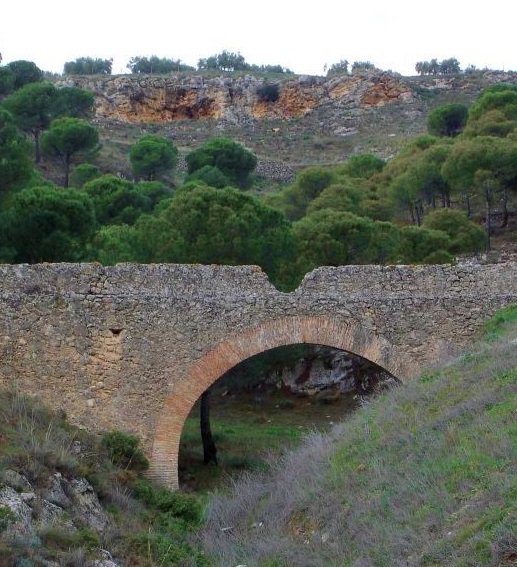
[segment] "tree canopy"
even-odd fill
[[[257,164],[257,159],[255,155],[240,144],[228,138],[212,138],[199,147],[187,154],[186,159],[188,167],[188,173],[191,174],[200,169],[206,166],[212,166],[217,168],[234,183],[240,187],[246,187],[251,173],[255,168]]]
[[[80,191],[65,191],[54,187],[44,186],[28,188],[14,194],[10,201],[9,208],[2,213],[0,220],[4,230],[4,242],[0,248],[11,251],[8,260],[16,263],[59,262],[77,262],[85,259],[86,245],[95,227],[95,215],[91,201],[87,195]]]
[[[9,96],[3,103],[4,107],[11,112],[18,127],[23,131],[32,135],[35,142],[35,160],[38,164],[41,158],[40,147],[40,135],[42,131],[49,127],[54,115],[56,96],[56,88],[51,83],[45,82],[37,82],[35,83],[30,83],[22,87]]]
[[[133,225],[143,213],[150,213],[158,201],[166,197],[167,193],[161,184],[148,186],[136,185],[127,180],[119,178],[113,175],[108,174],[97,177],[83,185],[83,189],[91,199],[94,207],[97,220],[100,225],[119,224]]]
[[[54,120],[51,124],[49,129],[42,134],[41,140],[42,152],[59,158],[64,168],[64,177],[63,186],[68,188],[69,182],[69,176],[71,161],[76,154],[85,152],[93,149],[99,144],[99,138],[97,130],[89,123],[81,119],[69,117],[65,117]]]
[[[177,59],[160,58],[160,57],[153,55],[149,57],[136,56],[131,58],[126,67],[134,74],[164,74],[183,71],[193,71],[195,68],[182,62],[181,60]]]
[[[208,70],[214,70],[226,72],[243,71],[278,73],[290,73],[290,70],[279,65],[263,65],[249,64],[239,52],[235,53],[224,50],[221,53],[212,55],[206,58],[201,58],[198,60],[197,67],[199,71]]]
[[[87,119],[92,117],[94,113],[95,98],[93,92],[74,86],[67,86],[57,89],[56,96],[55,109],[53,113],[55,117],[64,116]]]
[[[38,82],[43,79],[43,71],[37,67],[37,65],[31,61],[23,60],[19,60],[8,63],[6,66],[11,72],[14,80],[13,89],[16,90],[28,84]]]
[[[451,58],[445,59],[440,62],[439,63],[435,57],[429,61],[421,61],[416,63],[415,68],[416,72],[421,75],[455,74],[461,72],[459,61],[455,58]]]
[[[151,135],[146,135],[130,148],[129,158],[135,179],[144,179],[148,181],[156,180],[172,170],[178,161],[178,149],[174,146],[170,140],[159,136]]]
[[[461,133],[466,126],[469,113],[468,106],[458,103],[452,103],[437,107],[428,114],[427,125],[428,132],[434,136],[441,136],[454,137]]]
[[[25,137],[19,131],[16,127],[12,117],[7,110],[0,108],[0,195],[14,189],[22,187],[31,178],[33,169],[31,160],[29,156],[31,149],[30,145]]]
[[[343,59],[338,62],[331,65],[327,70],[327,77],[331,77],[337,75],[343,74],[344,75],[348,74],[349,70],[349,63],[347,59]]]
[[[234,188],[215,189],[204,185],[189,185],[178,190],[172,198],[163,202],[154,216],[142,215],[131,231],[123,230],[117,231],[117,235],[125,240],[115,245],[125,255],[129,249],[134,250],[134,260],[148,262],[186,262],[213,263],[230,265],[253,264],[261,266],[276,283],[282,285],[292,276],[290,269],[293,259],[295,245],[289,223],[281,213],[266,206],[257,199]],[[105,234],[99,255],[105,254],[106,246],[113,246],[114,231]]]
[[[299,256],[298,260],[301,274],[322,265],[335,266],[349,264],[382,263],[397,257],[399,236],[396,226],[389,223],[379,222],[347,212],[335,211],[331,209],[322,209],[310,214],[294,224],[294,230],[299,242]]]
[[[113,59],[107,59],[87,57],[80,57],[73,61],[65,62],[63,72],[66,75],[111,75],[112,69]]]

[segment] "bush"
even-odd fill
[[[257,164],[257,159],[255,155],[240,144],[228,138],[212,138],[199,147],[187,154],[185,158],[188,166],[188,173],[191,174],[207,165],[216,167],[226,176],[239,187],[244,188],[247,184],[251,173],[255,168]]]
[[[175,518],[179,518],[187,522],[196,524],[200,522],[202,515],[202,508],[199,500],[193,495],[180,492],[174,492],[164,488],[157,488],[144,479],[138,479],[135,484],[135,496],[149,506],[157,508],[161,512],[171,516]]]
[[[460,134],[466,126],[468,117],[468,108],[465,104],[454,103],[437,107],[429,113],[427,121],[427,127],[428,131],[432,136],[449,137],[454,137]]]
[[[101,176],[101,172],[96,166],[89,164],[80,164],[74,168],[70,175],[70,186],[80,188],[86,183]]]
[[[139,440],[136,436],[119,431],[113,431],[103,435],[101,443],[108,450],[111,459],[114,464],[122,468],[129,468],[138,471],[144,471],[148,469],[149,463],[139,446]]]
[[[434,264],[451,264],[455,262],[455,258],[450,253],[445,250],[436,250],[424,258],[422,262],[429,265]]]
[[[231,185],[230,179],[217,167],[209,165],[206,165],[187,176],[186,181],[187,182],[198,180],[203,182],[210,187],[212,187],[220,189]]]
[[[401,238],[400,253],[400,261],[406,263],[419,263],[423,262],[428,263],[426,259],[438,251],[450,250],[450,239],[446,233],[442,231],[429,228],[412,226],[405,226],[400,231]]]

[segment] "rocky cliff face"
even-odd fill
[[[410,102],[414,99],[413,87],[401,78],[387,73],[363,74],[329,78],[302,76],[298,78],[278,83],[264,81],[251,75],[236,77],[173,76],[163,77],[146,76],[86,77],[67,78],[64,82],[92,90],[96,95],[96,117],[138,123],[159,123],[190,119],[218,119],[238,123],[247,119],[278,118],[282,119],[301,118],[316,108],[328,105],[343,107],[378,107],[394,102]],[[275,85],[273,97],[261,95],[261,87]]]
[[[181,120],[218,119],[237,123],[247,119],[277,118],[282,119],[301,118],[314,110],[327,106],[350,109],[368,109],[386,106],[392,103],[412,103],[424,93],[432,95],[439,91],[454,91],[463,95],[467,92],[474,96],[490,84],[501,82],[517,83],[517,73],[492,72],[480,73],[472,77],[468,75],[423,77],[403,77],[389,72],[375,71],[349,75],[342,75],[329,78],[313,76],[301,76],[290,80],[266,81],[253,75],[237,76],[228,75],[213,77],[197,75],[143,76],[139,75],[95,77],[68,77],[58,82],[62,84],[75,85],[93,91],[96,96],[96,114],[98,118],[115,119],[125,122],[142,123],[160,123]],[[274,86],[274,96],[261,96],[261,89],[265,86]]]

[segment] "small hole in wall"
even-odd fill
[[[109,329],[113,335],[114,336],[119,336],[122,332],[125,329],[121,328],[111,328]]]

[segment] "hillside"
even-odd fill
[[[260,475],[248,475],[232,485],[229,495],[221,494],[212,500],[202,541],[220,566],[244,564],[253,567],[299,567],[348,566],[352,567],[437,566],[498,566],[515,565],[517,558],[517,508],[515,497],[517,487],[515,419],[517,396],[517,377],[515,348],[517,309],[510,307],[498,314],[487,326],[483,342],[439,370],[430,370],[415,381],[382,395],[333,430],[331,435],[312,434],[301,449],[271,463],[271,472]]]
[[[502,82],[517,83],[517,74],[490,71],[464,75],[409,77],[379,71],[361,74],[336,76],[329,78],[306,76],[299,77],[236,75],[215,76],[185,73],[171,76],[146,76],[70,77],[60,80],[60,84],[75,85],[94,91],[96,98],[96,120],[106,152],[105,159],[110,160],[124,173],[127,166],[123,157],[129,146],[144,133],[150,132],[169,137],[185,153],[211,137],[224,135],[240,141],[255,152],[259,158],[257,174],[273,181],[288,181],[299,167],[317,164],[337,164],[356,153],[372,153],[384,158],[392,157],[408,138],[426,132],[426,121],[429,110],[444,103],[455,102],[470,104],[487,85]]]

